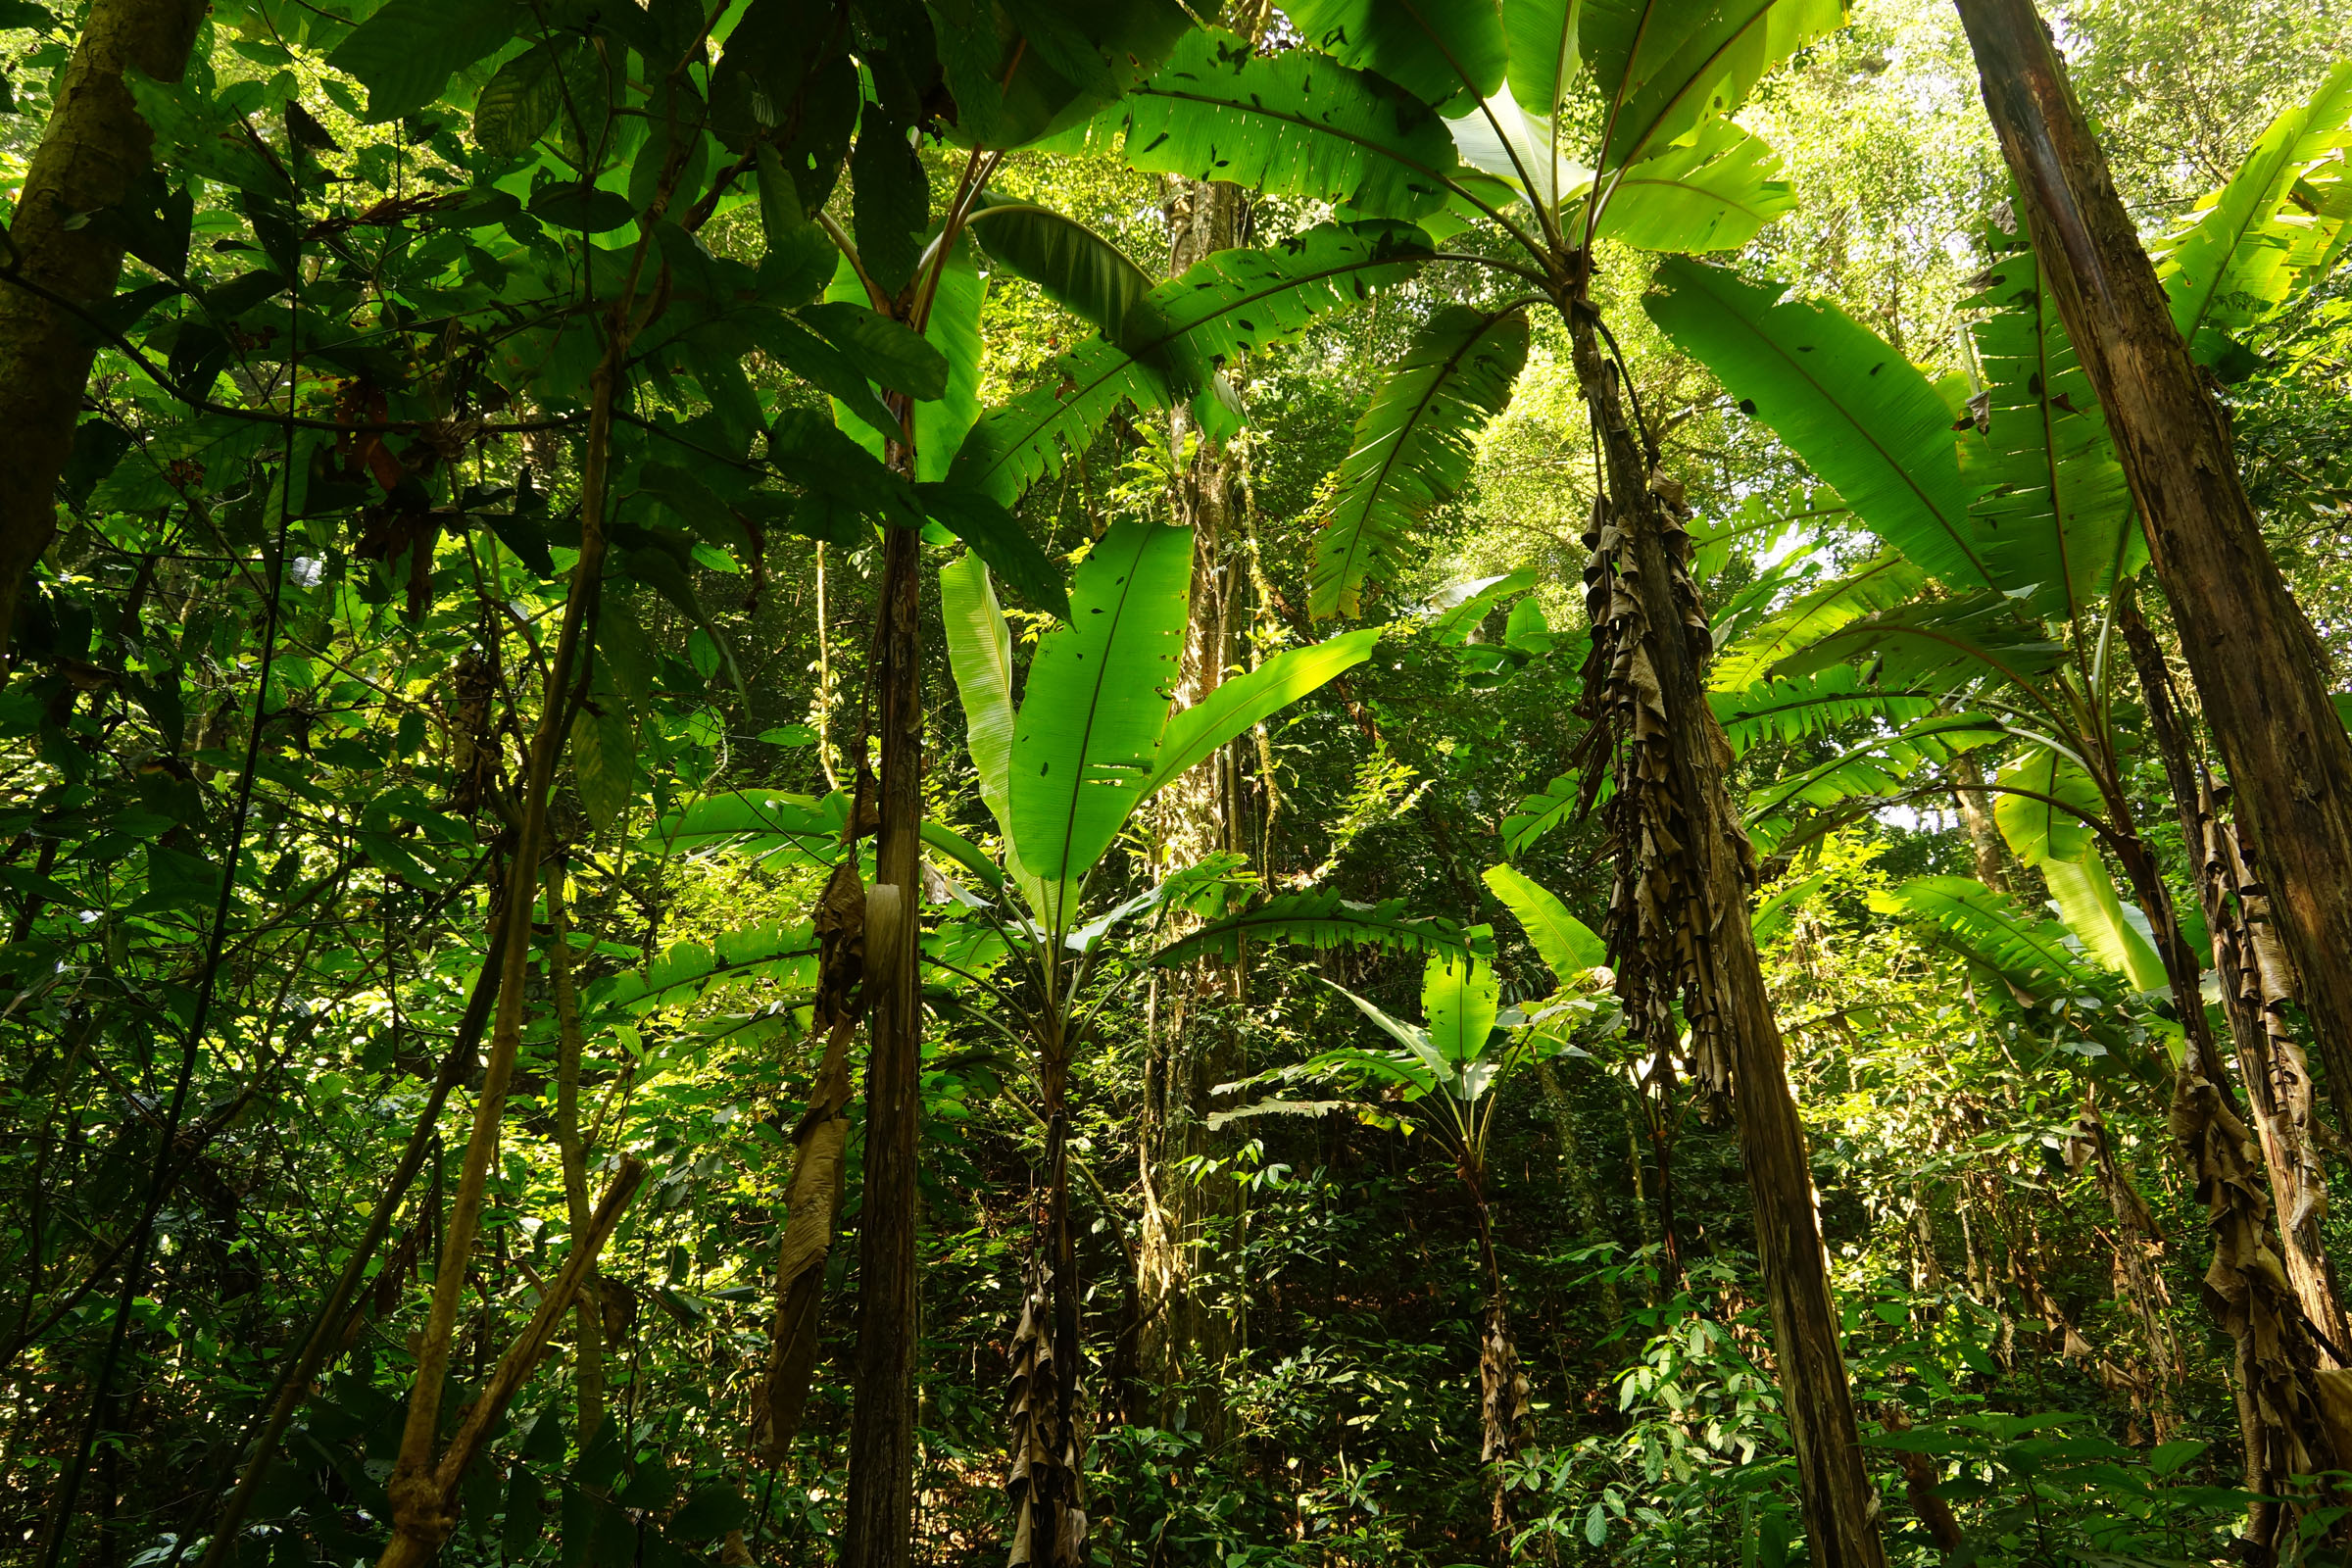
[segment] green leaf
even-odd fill
[[[1844,23],[1843,0],[1584,0],[1578,39],[1605,107],[1604,171],[1623,169],[1682,141],[1705,117],[1731,115],[1766,72],[1810,38],[1833,31]]]
[[[1348,65],[1376,73],[1434,106],[1462,97],[1481,99],[1494,94],[1504,80],[1508,51],[1499,8],[1490,0],[1291,0],[1284,12],[1309,43]]]
[[[1402,564],[1410,530],[1465,483],[1472,464],[1474,438],[1506,405],[1526,358],[1530,332],[1523,308],[1490,314],[1449,305],[1427,321],[1356,424],[1352,449],[1335,476],[1333,501],[1318,533],[1309,572],[1311,616],[1360,615],[1366,583],[1393,575]]]
[[[1588,971],[1607,963],[1606,946],[1597,935],[1571,914],[1556,897],[1512,866],[1498,865],[1488,868],[1482,875],[1489,888],[1521,924],[1533,946],[1562,986],[1573,985]]]
[[[2082,629],[2121,576],[2134,570],[2145,554],[2126,478],[2108,434],[2102,409],[2067,336],[2036,256],[2022,243],[1982,274],[1983,292],[1966,305],[1989,312],[1975,327],[1977,348],[1986,382],[1984,434],[1963,442],[1958,451],[1964,487],[1978,497],[1971,508],[1981,554],[1993,583],[2016,597],[2026,613],[2065,615]]]
[[[838,793],[820,799],[775,790],[722,792],[695,801],[682,811],[662,817],[655,835],[676,851],[727,848],[757,860],[779,858],[796,863],[830,865],[837,855],[849,801]]]
[[[2054,921],[2034,918],[2019,902],[1970,879],[1946,875],[1915,879],[1887,892],[1871,892],[1868,903],[1878,912],[1911,917],[1924,923],[1943,946],[1987,968],[2018,991],[2040,1002],[2071,995],[2096,994],[2107,989],[2096,973],[2073,952],[2066,929]],[[1995,1005],[2003,999],[1981,991],[1978,998],[1984,1005]]]
[[[1016,718],[1008,789],[1013,842],[1022,864],[1046,884],[1048,906],[1037,911],[1051,930],[1068,927],[1076,885],[1106,852],[1139,801],[1167,719],[1168,692],[1176,677],[1189,600],[1193,531],[1135,520],[1113,524],[1077,571],[1070,623],[1041,638]]]
[[[325,65],[360,80],[368,90],[368,119],[379,122],[414,114],[433,104],[455,73],[504,45],[531,24],[528,13],[499,0],[388,0],[328,55]]]
[[[570,736],[576,786],[583,808],[598,831],[608,830],[627,807],[635,790],[635,739],[625,704],[610,687],[593,691],[574,718]]]
[[[863,112],[859,134],[849,161],[853,187],[853,226],[865,270],[888,295],[898,296],[912,278],[922,252],[922,236],[930,223],[928,176],[908,138],[907,127],[869,103]]]
[[[1139,342],[1124,348],[1097,338],[1049,366],[1043,381],[981,418],[957,456],[950,478],[985,491],[1008,507],[1039,479],[1060,470],[1063,447],[1082,451],[1126,402],[1168,408],[1178,395],[1152,368],[1152,357],[1182,337],[1188,352],[1215,359],[1288,340],[1327,311],[1411,277],[1431,253],[1427,237],[1410,226],[1377,223],[1323,224],[1278,247],[1220,251],[1155,291],[1149,302],[1166,321],[1167,340]]]
[[[831,397],[838,416],[846,414],[873,434],[870,450],[879,458],[882,437],[897,438],[899,425],[864,375],[848,356],[804,326],[798,318],[780,311],[757,310],[739,313],[729,320],[744,341]]]
[[[1554,121],[1582,70],[1579,46],[1583,0],[1501,0],[1500,15],[1507,45],[1506,84],[1511,98],[1529,115]]]
[[[982,559],[976,554],[966,554],[939,568],[942,610],[951,666],[965,718],[965,747],[976,770],[981,796],[1010,845],[1009,771],[1014,716],[1012,698],[1012,656],[1009,630]]]
[[[1792,812],[1800,806],[1824,812],[1850,803],[1897,796],[1925,771],[1942,766],[1964,752],[1997,743],[2007,733],[1997,721],[1978,715],[1935,713],[1903,725],[1891,733],[1869,735],[1831,756],[1749,792],[1743,807],[1750,835],[1762,853],[1776,853],[1795,825]]]
[[[1995,584],[1976,544],[1955,453],[1950,413],[1931,385],[1902,356],[1832,306],[1788,298],[1779,284],[1751,284],[1727,270],[1677,259],[1662,264],[1644,307],[1663,331],[1716,373],[1745,413],[1762,419],[1824,480],[1834,487],[1865,524],[1929,572],[1962,591]]]
[[[632,222],[637,215],[625,196],[585,182],[565,182],[546,186],[533,197],[530,207],[531,214],[554,227],[589,234],[608,232]]]
[[[1038,287],[1049,299],[1081,318],[1113,344],[1128,345],[1132,326],[1154,336],[1165,335],[1163,326],[1147,303],[1154,281],[1111,242],[1077,220],[1033,203],[992,199],[972,213],[966,228],[992,261]]]
[[[1831,880],[1832,872],[1824,869],[1792,882],[1756,904],[1750,918],[1751,934],[1759,945],[1778,935],[1790,924],[1793,909]]]
[[[1443,919],[1417,918],[1406,913],[1406,901],[1397,898],[1375,905],[1350,903],[1335,892],[1281,894],[1246,912],[1212,922],[1152,954],[1152,962],[1162,967],[1177,967],[1205,957],[1228,963],[1236,962],[1246,942],[1289,943],[1323,951],[1348,946],[1371,946],[1397,952],[1468,951],[1468,941],[1458,927]]]
[[[1857,620],[1820,638],[1772,666],[1774,676],[1801,675],[1846,660],[1867,657],[1875,661],[1873,677],[1889,688],[1950,693],[1986,679],[2025,691],[2063,660],[2064,645],[2047,639],[2039,622],[2022,618],[2014,602],[1996,593],[1982,592],[1954,599],[1926,599]]]
[[[1862,564],[1847,575],[1800,595],[1723,649],[1709,668],[1710,686],[1718,692],[1741,692],[1764,678],[1768,670],[1829,635],[1872,613],[1895,610],[1913,601],[1925,584],[1925,573],[1899,554],[1889,551]]]
[[[484,87],[475,104],[473,122],[475,140],[485,154],[497,159],[519,159],[550,127],[562,100],[563,70],[558,52],[542,44],[507,62]]]
[[[1177,779],[1235,737],[1370,658],[1382,628],[1365,628],[1307,647],[1293,649],[1269,659],[1248,673],[1226,678],[1198,703],[1171,715],[1152,773],[1142,790],[1146,799]]]
[[[2104,819],[2105,807],[2096,783],[2078,763],[2045,747],[2036,747],[1998,775],[1996,782],[2002,790],[2022,792],[1998,794],[1993,807],[1996,825],[2014,853],[2027,866],[2040,866],[2051,860],[2081,862],[2096,854],[2096,833],[2090,824]]]
[[[2149,936],[2130,919],[2104,862],[2094,852],[2081,860],[2044,859],[2039,865],[2063,923],[2081,939],[2089,955],[2108,968],[2126,976],[2135,991],[2161,991],[2169,986],[2169,977]]]
[[[2231,346],[2230,336],[2267,316],[2300,284],[2313,280],[2308,263],[2330,248],[2344,225],[2344,215],[2286,210],[2297,181],[2318,163],[2352,147],[2352,60],[2337,64],[2310,99],[2279,114],[2226,187],[2210,199],[2192,224],[2163,248],[2160,275],[2171,301],[2175,323],[2195,358],[2209,365],[2222,364]]]
[[[1066,621],[1073,615],[1061,569],[1029,536],[1016,515],[981,492],[942,483],[916,485],[916,496],[926,514],[957,537],[1027,601]]]
[[[1140,172],[1228,180],[1253,190],[1347,205],[1364,216],[1414,220],[1433,214],[1446,204],[1446,179],[1460,164],[1446,124],[1428,105],[1388,81],[1299,48],[1261,57],[1243,39],[1215,28],[1189,34],[1166,66],[1127,99],[1124,159]]]
[[[912,415],[916,477],[924,481],[942,480],[950,473],[956,452],[979,416],[978,394],[984,351],[981,324],[985,286],[968,244],[959,240],[939,271],[929,318],[919,342],[945,368],[938,397],[915,402]],[[846,257],[842,257],[825,291],[826,306],[861,311],[865,290]],[[861,420],[861,426],[844,426],[878,461],[885,453],[881,434]],[[904,340],[894,340],[902,351],[909,352]],[[879,394],[869,397],[878,406]]]
[[[950,363],[941,349],[908,326],[854,302],[830,299],[800,312],[801,318],[836,348],[869,380],[917,400],[936,400],[946,395]]]
[[[1642,250],[1696,253],[1740,249],[1767,224],[1794,208],[1795,188],[1780,176],[1779,155],[1759,138],[1726,119],[1705,121],[1691,142],[1669,147],[1626,171],[1614,183],[1596,228],[1596,238],[1612,238]]]

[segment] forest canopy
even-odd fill
[[[2352,22],[2283,0],[0,0],[0,1560],[36,1565],[958,1565],[2113,1568],[2339,1563],[2352,1546],[2352,1328],[2340,1274],[2352,1142]]]

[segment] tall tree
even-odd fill
[[[1979,67],[1983,93],[2067,329],[2105,410],[2125,472],[2145,526],[2153,565],[2175,609],[2183,652],[2261,859],[2277,924],[2295,965],[2340,1123],[2352,1126],[2352,968],[2341,956],[2352,950],[2352,742],[2328,694],[2328,660],[2272,559],[2241,482],[2226,420],[2205,384],[2163,286],[2072,89],[2048,30],[2032,0],[1959,0],[1959,12]]]
[[[55,535],[55,488],[71,455],[84,391],[100,339],[89,320],[114,292],[139,205],[169,209],[173,199],[159,187],[143,193],[154,138],[124,78],[127,70],[164,83],[179,80],[206,6],[193,0],[93,0],[39,145],[26,168],[0,261],[0,428],[10,432],[11,459],[0,466],[0,659],[5,657],[24,580]]]

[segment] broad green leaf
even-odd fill
[[[1998,743],[2008,734],[1997,721],[1976,714],[1934,714],[1908,723],[1890,733],[1867,736],[1823,760],[1812,762],[1748,793],[1743,806],[1750,835],[1763,853],[1777,853],[1797,824],[1798,807],[1820,812],[1900,797],[1924,774],[1942,767],[1963,753]]]
[[[1196,27],[1191,17],[1176,0],[1104,0],[1089,4],[991,4],[986,0],[932,0],[941,64],[957,111],[954,133],[960,144],[1001,149],[1022,146],[1078,125],[1149,74]]]
[[[529,12],[499,0],[387,0],[328,55],[325,65],[360,80],[368,90],[368,119],[379,122],[414,114],[433,104],[455,73],[530,29]]]
[[[1779,155],[1758,137],[1725,119],[1704,121],[1694,140],[1664,149],[1628,170],[1614,181],[1595,230],[1596,238],[1613,238],[1642,250],[1698,253],[1740,249],[1766,225],[1794,208],[1794,187],[1780,176]]]
[[[1598,936],[1570,913],[1557,898],[1513,866],[1496,864],[1482,873],[1487,886],[1522,925],[1535,949],[1562,986],[1574,985],[1589,970],[1607,963],[1606,946]]]
[[[1484,1054],[1499,1011],[1499,983],[1492,962],[1482,962],[1475,955],[1433,953],[1425,963],[1422,1001],[1428,1036],[1439,1053],[1457,1069]]]
[[[1350,903],[1335,892],[1279,894],[1246,912],[1210,923],[1152,954],[1153,964],[1171,968],[1207,957],[1228,963],[1237,962],[1246,942],[1301,945],[1320,952],[1348,946],[1371,946],[1398,952],[1468,951],[1468,940],[1459,928],[1444,920],[1410,916],[1402,898],[1370,905]]]
[[[2034,253],[2021,243],[1982,274],[1983,292],[1968,305],[1988,312],[1974,328],[1985,381],[1985,431],[1958,448],[1963,483],[1976,497],[1972,507],[1981,555],[1995,585],[2010,593],[2028,612],[2065,616],[2083,634],[2120,575],[2135,568],[2143,550],[2128,485],[2089,379],[2080,366]]]
[[[557,50],[542,44],[505,63],[483,89],[474,107],[473,125],[475,140],[484,153],[499,159],[520,158],[551,125],[562,99],[563,71]]]
[[[969,216],[968,231],[992,261],[1038,287],[1048,298],[1082,319],[1113,343],[1127,343],[1131,319],[1148,331],[1157,327],[1147,303],[1154,280],[1112,243],[1079,221],[1034,203],[989,198]]]
[[[1076,885],[1108,849],[1140,799],[1167,719],[1168,694],[1176,675],[1189,601],[1193,539],[1192,530],[1128,520],[1108,530],[1076,574],[1070,624],[1042,637],[1028,675],[1011,750],[1009,799],[1013,843],[1023,865],[1046,884],[1048,906],[1037,911],[1051,930],[1068,927]]]
[[[2337,64],[2311,99],[2279,114],[2228,185],[2208,201],[2193,223],[2165,247],[2160,273],[2171,300],[2176,326],[2200,362],[2220,366],[2230,356],[2230,336],[2277,307],[2307,274],[2295,263],[2311,259],[2310,232],[2329,220],[2320,213],[2287,211],[2288,198],[2306,170],[2352,147],[2352,60]]]
[[[616,690],[601,685],[576,713],[571,730],[571,755],[576,785],[582,808],[598,831],[610,828],[627,807],[635,787],[635,739],[626,707]]]
[[[929,516],[964,542],[975,554],[1033,605],[1068,621],[1071,609],[1059,564],[1044,553],[1012,513],[983,493],[943,483],[917,485],[916,498]]]
[[[2096,854],[2096,836],[2089,822],[2104,820],[2105,807],[2095,783],[2078,763],[2045,747],[2035,747],[2022,760],[2001,771],[1996,781],[2001,790],[1994,803],[1994,819],[2005,841],[2026,865],[2038,867],[2052,860],[2081,862]]]
[[[1707,700],[1736,757],[1743,756],[1757,744],[1769,741],[1789,745],[1834,738],[1856,727],[1901,726],[1932,715],[1938,700],[1931,693],[1886,688],[1842,663],[1799,677],[1764,680],[1739,691],[1713,690]]]
[[[1583,0],[1501,0],[1500,11],[1507,48],[1506,86],[1514,101],[1533,117],[1554,120],[1581,71],[1579,32]]]
[[[965,720],[965,745],[976,771],[981,795],[1008,845],[1011,841],[1008,774],[1014,719],[1010,632],[983,561],[970,552],[940,567],[941,603],[950,662]]]
[[[830,298],[800,313],[802,319],[842,352],[869,380],[917,400],[936,400],[946,395],[950,362],[942,349],[908,326],[850,299]]]
[[[1602,166],[1604,174],[1622,170],[1684,140],[1704,118],[1734,113],[1765,73],[1809,39],[1837,29],[1844,21],[1843,0],[1585,0],[1579,24],[1579,42],[1603,102],[1605,132]]]
[[[1142,793],[1147,798],[1181,776],[1233,738],[1365,661],[1382,633],[1376,626],[1350,632],[1316,645],[1289,650],[1268,660],[1248,673],[1228,678],[1198,703],[1171,715],[1152,769]]]
[[[984,491],[1008,507],[1037,480],[1060,470],[1064,447],[1081,452],[1124,403],[1168,408],[1178,394],[1150,367],[1152,357],[1181,336],[1189,352],[1214,359],[1288,340],[1324,312],[1413,276],[1430,252],[1426,235],[1404,224],[1323,224],[1279,247],[1219,251],[1153,292],[1149,302],[1166,321],[1167,339],[1121,347],[1097,338],[1050,365],[1043,381],[982,417],[958,454],[950,478]]]
[[[1780,284],[1752,284],[1727,270],[1675,258],[1662,265],[1644,308],[1676,344],[1708,366],[1746,413],[1765,421],[1825,481],[1832,485],[1866,525],[1925,569],[1960,591],[1995,584],[1978,550],[1959,474],[1950,413],[1930,384],[1902,356],[1832,306],[1785,298]]]
[[[1914,879],[1887,892],[1871,892],[1869,902],[1874,911],[1920,919],[1945,946],[1989,969],[2017,991],[2041,1002],[2068,995],[2094,994],[2105,989],[2096,972],[2073,952],[2066,929],[2054,921],[2034,917],[2020,902],[1971,879],[1949,875]],[[1980,1005],[1997,1005],[2006,999],[1980,989]]]
[[[1427,104],[1388,82],[1302,48],[1261,56],[1232,33],[1211,29],[1189,34],[1165,67],[1127,99],[1124,158],[1137,171],[1228,180],[1254,190],[1344,204],[1366,216],[1413,220],[1435,213],[1444,205],[1446,178],[1459,163],[1445,124]]]
[[[843,311],[838,319],[876,334],[906,371],[926,376],[939,371],[937,395],[914,403],[912,414],[917,478],[927,482],[946,478],[958,449],[979,416],[978,392],[985,349],[980,326],[986,288],[967,244],[959,241],[940,270],[929,319],[922,335],[864,307],[865,291],[847,256],[836,257],[834,273],[818,312]],[[838,423],[844,412],[862,415],[856,423],[843,422],[843,428],[879,461],[885,453],[884,434],[897,438],[895,427],[885,431],[865,410],[881,406],[880,391],[869,379],[863,405],[846,405],[834,382],[819,382],[832,395]],[[860,362],[867,377],[877,379],[875,364]],[[897,330],[885,339],[873,323]],[[845,347],[844,364],[856,359]]]
[[[1352,67],[1377,73],[1433,106],[1493,95],[1504,81],[1508,51],[1498,0],[1291,0],[1284,12],[1311,45]]]
[[[1552,121],[1520,106],[1507,86],[1446,123],[1460,156],[1475,169],[1507,184],[1513,199],[1527,198],[1547,209],[1556,207],[1564,196],[1581,196],[1590,184],[1592,172],[1564,155]]]
[[[1755,942],[1762,943],[1778,935],[1789,925],[1795,908],[1831,880],[1833,872],[1823,869],[1780,889],[1768,898],[1757,903],[1750,917],[1751,931]]]
[[[1516,308],[1491,314],[1451,305],[1431,318],[1357,422],[1351,451],[1335,477],[1333,498],[1316,539],[1310,576],[1309,613],[1317,618],[1362,612],[1365,585],[1396,573],[1410,541],[1410,530],[1467,480],[1475,436],[1505,405],[1525,362],[1530,332],[1524,311]]]
[[[1435,612],[1427,631],[1442,646],[1460,647],[1500,600],[1534,587],[1537,573],[1530,567],[1505,574],[1450,585],[1432,598],[1427,607]]]
[[[1874,659],[1876,678],[1887,688],[1944,693],[1989,681],[2025,691],[2063,660],[2064,644],[2047,639],[2040,622],[2021,617],[2013,601],[1995,593],[1983,592],[1952,599],[1925,599],[1856,620],[1821,637],[1771,666],[1776,678],[1806,674],[1851,659]]]
[[[1859,565],[1847,575],[1802,594],[1725,647],[1709,668],[1710,687],[1716,692],[1742,692],[1765,677],[1767,671],[1817,641],[1872,613],[1894,610],[1913,601],[1925,584],[1925,573],[1897,553],[1887,551]]]
[[[662,816],[653,836],[663,847],[679,851],[729,850],[756,860],[777,858],[796,863],[830,865],[838,855],[850,802],[840,793],[818,798],[776,790],[728,791],[696,800],[682,810]]]
[[[878,459],[885,435],[896,437],[899,425],[869,382],[845,354],[805,326],[799,318],[779,310],[743,311],[731,322],[747,346],[755,348],[787,369],[830,395],[837,419]]]
[[[2126,976],[2136,991],[2158,991],[2167,988],[2170,979],[2149,938],[2129,917],[2103,860],[2094,852],[2081,860],[2046,859],[2039,864],[2063,923],[2082,941],[2087,952],[2103,965]]]

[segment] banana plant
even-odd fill
[[[1171,692],[1186,618],[1193,555],[1192,530],[1127,519],[1110,527],[1075,572],[1069,620],[1041,636],[1016,704],[1013,642],[985,562],[967,554],[939,572],[949,650],[981,796],[998,829],[1002,865],[969,850],[953,857],[976,886],[949,885],[962,920],[986,925],[1001,939],[1002,964],[986,974],[940,954],[929,961],[986,989],[995,1005],[971,1014],[1033,1065],[1046,1170],[1012,1359],[1010,1486],[1015,1507],[1011,1561],[1060,1565],[1082,1562],[1086,1524],[1081,1492],[1079,1280],[1069,1210],[1071,1066],[1078,1051],[1100,1034],[1138,976],[1253,940],[1459,951],[1465,939],[1444,922],[1410,920],[1396,902],[1367,910],[1319,894],[1292,894],[1234,910],[1231,857],[1178,869],[1152,887],[1116,903],[1095,893],[1108,854],[1145,803],[1221,746],[1367,659],[1381,632],[1371,627],[1279,654],[1222,683],[1200,704],[1174,710]],[[1176,941],[1150,946],[1152,916],[1177,907],[1213,917]],[[1122,977],[1105,981],[1105,961],[1122,954],[1131,959]]]
[[[1574,1040],[1591,1037],[1615,1009],[1603,999],[1605,947],[1547,892],[1508,866],[1489,871],[1488,884],[1515,914],[1557,981],[1557,992],[1534,1011],[1501,1006],[1499,980],[1483,938],[1469,951],[1433,951],[1424,964],[1421,1023],[1405,1022],[1351,990],[1331,985],[1393,1042],[1396,1050],[1343,1046],[1221,1090],[1332,1082],[1385,1091],[1393,1102],[1298,1099],[1285,1095],[1211,1115],[1211,1126],[1268,1114],[1316,1114],[1345,1109],[1376,1121],[1390,1121],[1396,1109],[1446,1150],[1471,1201],[1488,1292],[1480,1348],[1483,1462],[1505,1464],[1528,1439],[1531,1409],[1509,1324],[1505,1279],[1494,1240],[1488,1155],[1505,1088],[1524,1070],[1563,1054],[1588,1054]],[[1507,1488],[1497,1472],[1494,1521],[1498,1537],[1508,1530]]]

